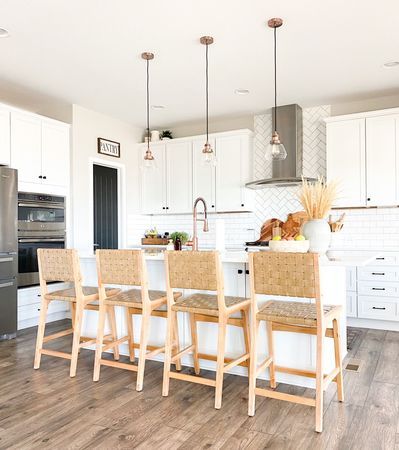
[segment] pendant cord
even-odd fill
[[[146,65],[147,85],[147,147],[149,151],[150,145],[150,133],[149,122],[150,118],[149,107],[149,61],[147,58]]]
[[[276,56],[277,50],[277,46],[276,42],[277,38],[277,29],[275,26],[274,31],[274,101],[275,105],[274,114],[274,131],[277,131],[277,54]]]
[[[209,93],[209,88],[208,83],[209,85],[208,66],[208,44],[206,44],[206,142],[208,145],[209,141],[209,118],[208,120],[209,112],[209,103],[208,99]]]

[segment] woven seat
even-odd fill
[[[316,304],[312,303],[281,301],[270,301],[260,309],[256,316],[258,320],[262,320],[279,323],[317,327],[317,319]],[[338,316],[339,312],[339,307],[327,305],[323,305],[323,310],[325,315],[329,313],[335,308]]]
[[[212,316],[219,316],[217,295],[211,295],[207,294],[197,293],[183,299],[172,306],[172,310],[176,311],[196,313]],[[225,296],[225,302],[227,307],[231,307],[236,305],[243,302],[243,308],[245,308],[250,301],[244,298],[240,297]]]
[[[128,290],[122,291],[112,297],[108,296],[105,300],[106,304],[111,304],[117,306],[127,306],[137,308],[142,308],[142,294],[141,289],[130,289]],[[148,291],[149,299],[152,301],[164,299],[165,300],[165,304],[156,309],[159,310],[166,310],[166,301],[167,300],[165,291],[151,290]],[[175,292],[174,295],[175,300],[182,295],[180,292]]]
[[[46,300],[61,300],[65,301],[76,302],[76,293],[74,288],[68,288],[70,289],[57,290],[49,293],[45,295]],[[93,300],[98,299],[98,287],[89,287],[85,286],[87,287],[82,287],[83,295],[86,297],[93,297]],[[115,288],[107,289],[107,295],[114,295],[118,293],[120,289]]]

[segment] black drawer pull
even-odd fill
[[[384,276],[386,274],[383,272],[372,272],[372,275],[380,276]]]
[[[373,287],[372,290],[381,291],[385,291],[385,288],[379,288]]]
[[[238,272],[238,274],[243,274],[243,270],[239,269]]]
[[[246,270],[246,274],[249,275],[249,270]]]
[[[385,257],[376,257],[376,260],[385,260]]]
[[[377,307],[373,306],[372,309],[377,310],[386,310],[386,308],[384,307]]]

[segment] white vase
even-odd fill
[[[155,142],[160,140],[160,132],[157,130],[152,130],[151,133],[151,142]]]
[[[310,241],[309,251],[313,253],[325,254],[329,247],[331,239],[331,232],[330,227],[326,219],[315,219],[309,221],[304,224],[302,231],[303,235]]]

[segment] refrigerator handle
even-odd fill
[[[8,262],[12,262],[14,259],[11,257],[0,257],[0,263]]]
[[[14,285],[14,282],[12,281],[10,282],[8,282],[0,283],[0,288],[2,288],[9,287]]]

